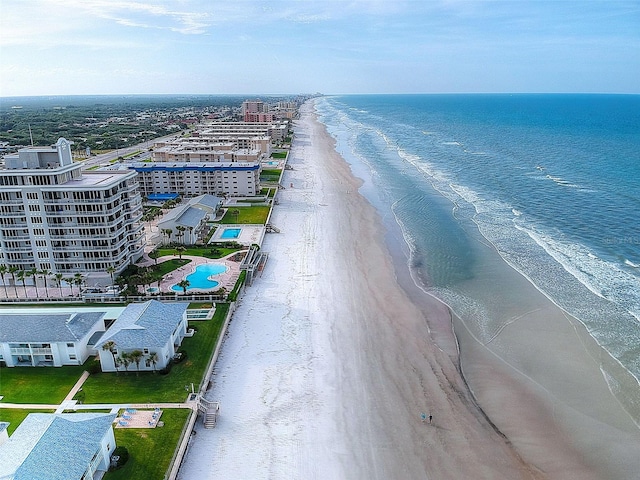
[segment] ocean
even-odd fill
[[[316,101],[317,114],[336,141],[336,148],[351,165],[355,174],[365,180],[361,192],[385,215],[387,211],[403,235],[405,261],[417,286],[446,303],[482,343],[489,344],[505,326],[528,313],[517,310],[526,300],[493,280],[479,253],[483,247],[492,249],[554,303],[581,322],[599,346],[611,356],[615,367],[600,367],[612,393],[625,397],[620,402],[637,412],[640,375],[640,95],[505,95],[364,95],[319,97]]]

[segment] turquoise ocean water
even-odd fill
[[[336,147],[357,173],[369,178],[372,185],[363,187],[363,193],[375,204],[392,212],[406,244],[407,262],[418,285],[447,303],[458,315],[472,317],[482,330],[484,321],[491,326],[493,312],[499,310],[501,292],[493,292],[489,284],[475,297],[461,287],[473,281],[477,235],[470,234],[469,224],[476,225],[483,241],[493,246],[507,263],[527,277],[541,292],[584,324],[592,337],[638,381],[640,377],[640,95],[361,95],[321,97],[315,102],[319,117],[336,141]]]

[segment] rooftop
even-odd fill
[[[30,413],[5,444],[0,447],[0,478],[10,478],[14,480],[66,480],[74,478],[81,478],[99,447],[101,441],[115,419],[115,414],[94,413],[54,414]]]
[[[120,348],[126,349],[141,348],[159,348],[164,346],[170,336],[182,320],[189,303],[176,303],[166,304],[153,300],[147,302],[128,305],[97,345],[99,349],[108,341],[112,341]]]
[[[107,312],[84,312],[82,313],[47,314],[0,314],[0,342],[22,342],[26,343],[35,342],[74,342],[80,340],[91,331],[97,322],[102,322]]]

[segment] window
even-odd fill
[[[70,348],[74,348],[74,343],[67,343],[67,347]]]
[[[69,357],[70,360],[76,360],[77,358],[75,354],[70,354]]]

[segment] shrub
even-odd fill
[[[112,468],[110,468],[114,470],[120,468],[126,464],[129,458],[129,453],[127,448],[123,446],[119,446],[114,449],[112,457],[119,457],[115,463],[115,465],[112,464]]]
[[[99,360],[98,359],[94,359],[89,362],[89,363],[87,367],[87,371],[91,374],[97,374],[101,372],[101,365]]]
[[[169,361],[169,363],[163,368],[158,371],[161,375],[166,375],[170,373],[173,363],[173,361]]]

